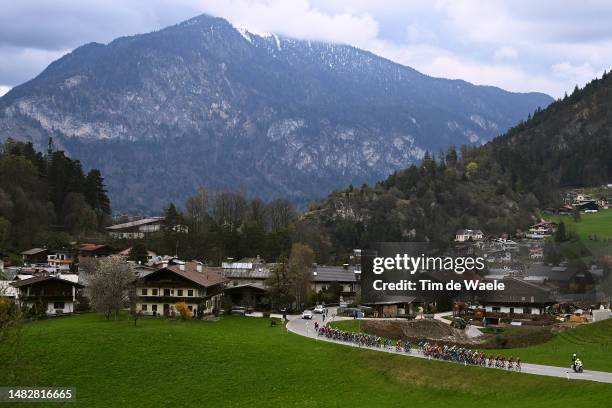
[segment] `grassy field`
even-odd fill
[[[335,407],[474,407],[485,402],[502,407],[606,407],[612,396],[611,385],[534,376],[411,358],[320,342],[288,333],[282,326],[270,327],[266,319],[232,317],[216,322],[185,322],[144,319],[135,328],[128,320],[106,321],[100,316],[91,314],[30,323],[22,334],[19,369],[7,365],[7,356],[0,349],[0,384],[27,386],[76,386],[77,402],[64,405],[70,407]]]
[[[559,222],[563,221],[568,229],[575,232],[583,240],[589,240],[589,236],[596,235],[598,239],[612,239],[612,210],[602,210],[596,213],[581,214],[580,219],[576,222],[572,216],[546,216],[547,219],[551,221]]]
[[[491,349],[486,350],[487,354],[499,354],[507,356],[520,356],[524,362],[561,366],[569,366],[572,353],[578,353],[588,369],[612,372],[612,318],[604,321],[592,324],[580,326],[555,335],[551,340],[545,343],[524,348],[495,350]],[[334,327],[348,331],[360,331],[359,321],[353,320],[333,322]]]
[[[572,353],[576,353],[581,357],[586,369],[589,369],[612,372],[612,318],[601,322],[580,326],[555,335],[552,340],[542,344],[524,348],[504,350],[499,350],[499,353],[507,356],[512,355],[519,355],[523,361],[527,362],[569,367]]]

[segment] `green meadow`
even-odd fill
[[[77,402],[63,404],[68,407],[400,407],[473,407],[485,403],[500,407],[607,407],[612,396],[612,385],[537,376],[417,359],[322,342],[289,333],[281,326],[271,327],[268,319],[228,317],[215,322],[190,321],[186,322],[147,318],[140,320],[136,327],[124,316],[120,321],[107,321],[97,313],[28,323],[23,330],[17,352],[1,349],[0,384],[16,386],[70,386],[76,388]],[[63,406],[55,402],[44,406]]]

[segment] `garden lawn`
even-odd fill
[[[0,350],[0,385],[37,386],[76,386],[77,403],[65,403],[67,407],[304,407],[475,407],[484,404],[500,407],[605,407],[612,397],[612,385],[544,377],[418,359],[321,342],[289,333],[281,326],[271,327],[268,319],[231,317],[215,322],[181,322],[149,318],[140,320],[137,327],[125,317],[119,321],[105,321],[101,315],[91,314],[30,323],[26,326],[21,340],[19,369],[7,365],[6,349]]]

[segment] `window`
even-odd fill
[[[530,308],[523,308],[523,313],[526,314],[532,314],[532,309]]]
[[[193,290],[191,289],[190,288],[187,292],[187,296],[193,296]]]
[[[170,289],[164,289],[164,296],[170,296]]]
[[[494,307],[496,306],[492,307],[492,312],[496,312],[499,313],[501,309],[500,307]]]
[[[141,291],[141,293],[144,297],[145,296],[149,293],[146,293],[149,291],[145,288],[144,287]]]
[[[64,302],[54,302],[54,309],[62,309],[63,311],[64,307]]]
[[[183,296],[183,291],[182,289],[178,289],[177,292],[177,296]]]
[[[157,304],[153,304],[152,307],[152,311],[157,311]]]
[[[143,311],[147,311],[147,304],[142,304],[141,306],[141,310]]]
[[[157,296],[158,294],[158,289],[152,289],[152,295]]]

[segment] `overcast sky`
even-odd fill
[[[403,0],[118,0],[0,0],[0,95],[17,85],[34,77],[51,62],[78,46],[91,41],[106,43],[119,36],[148,32],[174,24],[202,13],[223,17],[237,26],[244,27],[254,32],[271,32],[293,37],[347,43],[373,52],[433,76],[464,79],[477,84],[490,84],[514,91],[541,91],[557,97],[609,69],[612,64],[612,2],[585,0],[522,1],[516,0],[431,0],[415,1]]]

